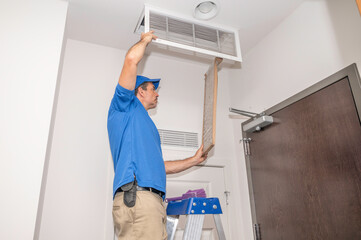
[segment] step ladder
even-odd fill
[[[222,210],[218,198],[191,198],[180,201],[169,201],[167,208],[167,226],[168,240],[173,240],[174,238],[180,215],[186,215],[187,217],[186,224],[183,236],[183,240],[200,240],[203,226],[204,219],[206,214],[212,214],[213,216],[217,231],[219,240],[226,240],[225,235],[221,221],[220,214],[222,214]]]

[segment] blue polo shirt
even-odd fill
[[[134,90],[132,91],[124,88],[118,84],[109,109],[107,126],[111,152],[114,164],[115,175],[113,185],[113,198],[118,188],[125,184],[133,181],[135,175],[139,186],[144,187],[151,187],[156,189],[165,193],[166,189],[166,175],[164,161],[163,161],[160,138],[157,128],[142,104],[134,94]]]

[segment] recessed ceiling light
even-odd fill
[[[216,6],[213,2],[209,1],[205,2],[203,2],[198,5],[197,8],[201,13],[206,14],[212,11],[215,6],[216,8]]]
[[[194,5],[194,17],[198,19],[205,20],[211,19],[217,15],[219,11],[219,5],[217,1],[215,0],[210,1],[200,0],[201,1],[196,1],[196,3]]]

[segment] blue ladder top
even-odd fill
[[[204,214],[222,214],[222,211],[219,200],[218,198],[188,198],[190,199],[186,199],[179,201],[171,201],[168,203],[167,210],[167,215],[183,215]]]

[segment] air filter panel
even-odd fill
[[[240,62],[242,61],[239,43],[238,31],[236,29],[207,25],[197,20],[188,18],[156,8],[146,4],[144,11],[139,21],[135,31],[139,33],[154,30],[158,38],[158,39],[153,42],[166,45],[213,56]]]

